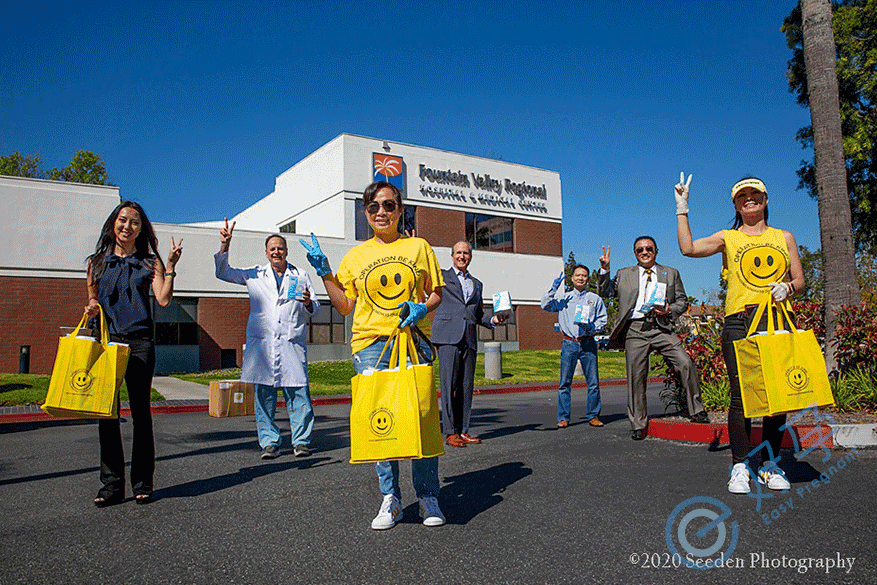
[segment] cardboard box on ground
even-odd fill
[[[209,388],[209,416],[224,417],[254,415],[254,385],[250,383],[244,383],[239,380],[217,380],[211,382]]]

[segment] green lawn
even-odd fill
[[[475,386],[502,384],[523,384],[537,382],[553,382],[559,379],[560,350],[523,350],[502,352],[503,379],[497,380],[485,380],[483,354],[477,355]],[[23,374],[0,374],[0,406],[40,404],[44,402],[49,382],[49,375]],[[355,374],[351,360],[343,361],[316,362],[309,364],[311,395],[350,394],[350,380]],[[621,378],[625,376],[624,352],[600,351],[598,357],[599,373],[601,378]],[[240,369],[235,368],[188,374],[176,374],[178,378],[208,385],[212,380],[239,379]],[[127,389],[124,382],[121,389],[121,401],[128,401]],[[152,401],[160,401],[165,399],[153,388]],[[438,367],[435,371],[436,384],[438,388]]]
[[[475,379],[475,386],[502,384],[521,384],[559,380],[560,350],[522,350],[503,352],[502,357],[503,378],[499,380],[485,380],[483,354],[477,356]],[[310,387],[312,395],[350,394],[350,378],[356,374],[349,359],[344,361],[319,362],[309,363]],[[618,378],[625,377],[624,352],[600,351],[598,357],[599,374],[601,378]],[[240,375],[240,369],[225,369],[191,374],[177,374],[178,378],[208,385],[212,380],[237,379]],[[436,384],[438,385],[438,368],[435,369]],[[584,380],[581,376],[576,380]]]
[[[0,406],[8,406],[34,404],[41,404],[45,401],[50,379],[50,375],[28,374],[18,374],[0,373]],[[126,385],[123,381],[120,391],[121,401],[128,401],[128,394]],[[152,402],[165,400],[163,396],[152,388],[151,397]]]

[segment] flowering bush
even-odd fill
[[[801,301],[792,304],[792,309],[795,315],[795,325],[800,330],[813,330],[819,344],[823,347],[825,337],[824,314],[824,305],[820,303]]]
[[[877,373],[877,311],[863,305],[858,307],[854,306],[845,306],[839,311],[836,332],[836,337],[833,341],[835,349],[839,372],[843,374],[855,369],[861,369]]]
[[[708,389],[711,398],[709,406],[704,400],[707,410],[719,410],[726,407],[726,400],[722,394],[728,392],[727,371],[721,349],[721,336],[724,320],[720,314],[716,319],[703,323],[697,323],[697,334],[688,334],[680,336],[687,352],[691,358],[698,372],[703,399],[704,390]],[[664,389],[660,395],[666,409],[674,408],[684,416],[688,415],[686,394],[679,375],[662,356],[662,369],[659,364],[659,371],[667,376],[664,383]],[[731,400],[728,394],[727,403]]]
[[[839,313],[834,345],[839,368],[839,376],[832,384],[838,411],[877,408],[877,310],[866,305],[843,307]],[[728,391],[727,372],[721,350],[721,332],[724,319],[720,317],[706,324],[699,324],[697,334],[680,335],[686,350],[697,368],[700,380],[702,397],[707,410],[721,410],[727,408],[725,395]],[[825,344],[824,304],[811,302],[795,302],[792,307],[796,318],[796,327],[800,330],[812,330],[821,346]],[[687,416],[687,399],[679,376],[665,360],[659,363],[658,371],[665,375],[664,389],[660,395],[666,409],[674,408],[682,414]]]

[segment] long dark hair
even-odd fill
[[[152,225],[140,204],[130,201],[122,201],[109,215],[102,228],[93,254],[87,257],[87,265],[91,276],[92,282],[96,282],[102,276],[105,266],[104,258],[114,250],[115,240],[114,225],[118,215],[125,208],[131,208],[138,212],[141,222],[141,231],[135,241],[134,257],[140,259],[145,267],[153,270],[153,261],[157,260],[163,268],[164,264],[158,251],[158,242]]]
[[[735,210],[735,217],[731,229],[735,230],[742,226],[743,222],[741,214]],[[757,177],[753,176],[745,176],[738,180],[735,185],[741,181],[749,179],[755,179],[761,181],[761,179]],[[765,223],[767,223],[768,217],[768,208],[766,203],[764,211],[764,217]],[[768,194],[764,193],[765,197]]]

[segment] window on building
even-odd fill
[[[510,218],[470,213],[466,213],[465,217],[466,231],[466,238],[473,249],[509,252],[513,252],[514,246],[513,237],[514,220]]]
[[[153,298],[153,312],[155,324],[155,345],[198,345],[197,304],[197,299],[174,298],[168,307],[161,307]]]
[[[364,241],[370,239],[374,235],[372,230],[368,223],[361,199],[357,199],[354,204],[355,212],[355,237],[357,241]],[[416,225],[416,213],[417,207],[409,204],[403,205],[403,215],[398,225],[399,232],[404,234],[408,231],[414,230]]]
[[[322,303],[317,313],[310,318],[308,329],[308,339],[309,343],[318,344],[343,344],[346,342],[345,337],[345,319],[330,303]]]
[[[484,327],[478,327],[479,337],[479,341],[517,341],[518,337],[515,313],[513,309],[510,317],[505,323],[498,325],[493,329],[488,329]],[[484,308],[485,314],[491,314],[493,306],[485,303]]]
[[[295,220],[283,225],[279,229],[279,233],[296,233],[296,220]]]

